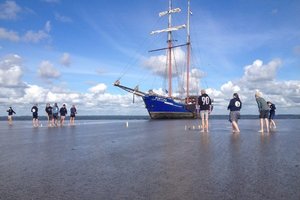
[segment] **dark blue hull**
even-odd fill
[[[163,97],[152,95],[146,95],[142,97],[143,99],[149,114],[152,119],[177,119],[192,118],[196,118],[195,105],[193,104],[186,104],[178,102],[177,103],[174,99]]]

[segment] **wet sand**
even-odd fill
[[[32,128],[30,121],[15,121],[13,126],[9,127],[5,121],[0,122],[0,200],[31,199],[58,199],[87,200],[100,199],[156,199],[168,200],[213,199],[266,199],[275,200],[279,199],[300,200],[300,119],[284,119],[276,121],[278,128],[273,132],[263,135],[257,132],[259,127],[258,120],[240,120],[241,134],[231,134],[230,123],[225,120],[210,120],[211,129],[209,133],[202,133],[198,130],[185,130],[185,126],[197,126],[196,121],[180,120],[165,120],[159,121],[143,120],[129,121],[126,128],[126,121],[77,121],[77,125],[73,127],[51,128],[44,127]]]

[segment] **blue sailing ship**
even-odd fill
[[[153,119],[174,119],[193,118],[197,117],[196,107],[197,101],[197,96],[193,96],[189,95],[189,84],[190,52],[191,48],[190,35],[190,17],[191,13],[190,8],[190,0],[187,1],[188,4],[187,9],[187,23],[182,25],[176,26],[172,26],[172,15],[178,12],[182,12],[180,8],[172,8],[172,0],[169,0],[169,9],[158,14],[160,17],[167,16],[168,18],[168,28],[160,30],[152,31],[151,34],[167,33],[167,47],[151,51],[157,51],[166,50],[168,56],[167,60],[168,72],[168,96],[159,95],[150,90],[146,93],[139,90],[138,87],[134,88],[126,87],[128,86],[121,85],[120,80],[117,80],[113,85],[126,91],[138,96],[142,97],[149,115]],[[186,75],[186,91],[185,98],[178,98],[172,96],[172,55],[172,49],[179,47],[185,47],[186,47],[187,60]],[[177,45],[173,45],[172,32],[186,28],[187,40],[185,44]]]

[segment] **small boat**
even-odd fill
[[[167,59],[168,85],[167,95],[166,96],[158,94],[151,90],[147,92],[140,91],[138,87],[132,88],[126,86],[121,84],[120,80],[115,81],[114,86],[118,87],[126,91],[142,98],[145,104],[147,110],[151,119],[172,119],[197,118],[197,111],[196,107],[197,101],[197,95],[189,95],[190,65],[190,53],[191,49],[190,34],[190,17],[191,13],[190,6],[190,0],[187,0],[188,5],[187,8],[187,23],[182,25],[176,26],[172,26],[172,15],[182,11],[180,8],[172,8],[172,0],[169,0],[169,6],[167,11],[160,12],[159,15],[161,17],[168,17],[168,28],[160,30],[152,31],[151,34],[167,33],[167,47],[149,51],[156,51],[167,50]],[[185,97],[181,98],[172,96],[172,65],[175,63],[172,63],[173,49],[180,47],[186,47],[186,80]],[[176,45],[173,44],[172,32],[180,30],[181,29],[186,29],[187,39],[184,44]]]

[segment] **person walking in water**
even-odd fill
[[[273,128],[275,129],[276,127],[275,121],[274,120],[276,107],[275,104],[271,103],[273,102],[268,101],[267,103],[270,109],[269,118],[269,125],[270,129]]]
[[[62,107],[61,106],[59,113],[60,111],[60,125],[63,126],[64,125],[65,117],[67,113],[66,105],[64,103]]]
[[[261,130],[257,131],[263,133],[264,131],[264,121],[265,123],[267,132],[269,132],[269,124],[268,119],[269,111],[269,107],[267,103],[264,98],[261,97],[261,93],[260,92],[256,92],[255,95],[256,100],[258,107],[258,108],[260,115],[259,114],[260,122],[260,129]]]
[[[209,127],[208,120],[211,109],[211,102],[212,104],[211,98],[207,95],[205,90],[203,89],[201,90],[201,94],[198,98],[198,104],[200,108],[200,113],[202,125],[202,129],[201,132],[209,132]]]
[[[11,125],[12,125],[12,118],[13,114],[16,114],[14,110],[13,111],[12,107],[9,107],[8,111],[7,109],[8,115],[8,124]]]
[[[70,125],[74,125],[75,123],[75,117],[77,113],[77,109],[76,109],[75,105],[72,105],[71,109],[70,107]]]
[[[239,127],[238,126],[238,120],[240,117],[240,110],[242,107],[242,103],[240,99],[238,94],[234,92],[233,97],[230,101],[230,102],[228,106],[228,110],[230,110],[229,119],[229,120],[232,124],[232,132],[235,133],[239,133],[240,131]]]
[[[53,118],[55,127],[56,126],[58,126],[58,118],[59,108],[57,104],[56,102],[52,108]]]
[[[31,109],[31,110],[33,117],[33,122],[32,120],[33,124],[33,127],[38,127],[39,126],[38,113],[38,106],[37,108],[38,104],[35,104]]]
[[[53,119],[54,121],[53,117],[52,108],[50,104],[51,103],[47,103],[45,110],[47,114],[48,118],[48,127],[50,127],[54,126],[54,122]]]

